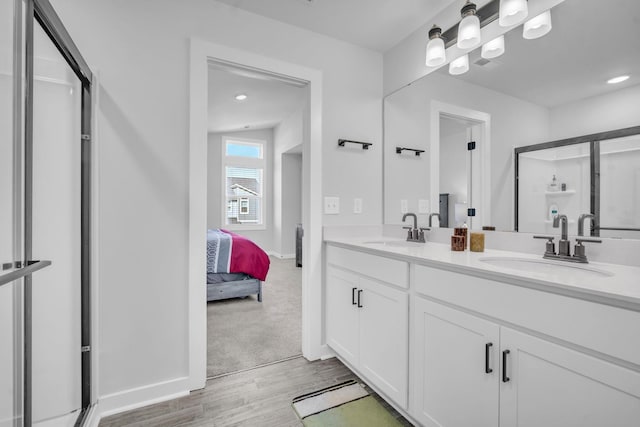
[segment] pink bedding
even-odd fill
[[[270,264],[269,256],[257,245],[252,241],[244,237],[229,231],[223,229],[219,230],[232,236],[232,246],[229,269],[229,273],[246,273],[253,277],[262,281],[266,280]]]

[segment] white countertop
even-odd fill
[[[561,265],[558,269],[541,268],[548,271],[523,271],[510,267],[495,266],[481,260],[488,258],[517,258],[523,260],[543,261],[542,256],[510,251],[487,249],[483,252],[452,252],[449,245],[430,242],[409,246],[389,246],[382,243],[366,243],[370,242],[402,242],[404,240],[379,236],[363,237],[325,237],[325,242],[374,254],[400,259],[419,264],[484,278],[542,290],[640,311],[640,267],[594,262],[586,264],[576,264],[564,261],[544,260],[544,262]],[[612,274],[608,276],[584,274],[576,269],[584,268]]]

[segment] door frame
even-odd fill
[[[206,277],[207,184],[207,126],[208,64],[210,60],[223,62],[308,82],[309,102],[303,128],[303,222],[305,229],[303,245],[302,298],[302,353],[308,360],[315,360],[328,353],[322,341],[322,270],[321,266],[322,248],[322,183],[321,179],[322,163],[322,71],[271,58],[247,51],[197,39],[190,38],[190,88],[189,179],[189,243],[188,268],[189,272],[188,293],[189,353],[188,359],[189,385],[190,390],[204,388],[206,381],[207,348]]]
[[[483,224],[491,224],[491,136],[491,115],[488,113],[438,101],[432,100],[431,105],[429,153],[430,151],[430,206],[439,206],[440,136],[440,119],[441,115],[460,118],[467,121],[472,122],[480,126],[480,131],[478,148],[480,156],[480,182],[473,187],[481,189],[480,200],[474,199],[474,207],[480,214],[480,218]]]

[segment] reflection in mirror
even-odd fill
[[[611,237],[640,238],[640,134],[627,137],[612,139],[600,142],[600,219],[599,223],[600,237]]]
[[[505,34],[505,54],[487,61],[480,58],[480,47],[470,52],[470,71],[460,76],[450,76],[446,65],[386,97],[384,103],[384,219],[387,224],[400,223],[402,200],[426,224],[428,212],[436,212],[439,194],[455,191],[448,189],[459,185],[461,170],[440,164],[446,155],[439,153],[442,142],[433,119],[435,107],[442,104],[482,112],[490,118],[490,158],[486,181],[473,183],[490,195],[490,216],[478,226],[495,226],[497,230],[515,230],[514,148],[640,125],[639,109],[640,99],[640,10],[634,0],[563,0],[551,10],[553,28],[546,36],[533,40],[524,40],[521,24]],[[602,227],[614,228],[637,227],[634,222],[640,215],[638,204],[629,192],[638,186],[638,170],[631,167],[613,167],[606,178],[604,166],[608,161],[603,154],[601,205]],[[589,201],[580,191],[589,191],[589,175],[578,171],[579,160],[559,159],[570,154],[557,153],[557,164],[564,164],[557,173],[558,186],[563,182],[576,193],[572,196],[564,195],[571,201],[557,202],[571,204],[569,216],[572,232],[576,232],[578,215],[589,212]],[[428,150],[418,160],[397,156],[393,150],[396,145]],[[548,230],[548,203],[535,206],[540,223],[526,226],[533,230]],[[602,230],[601,236],[640,238],[639,234],[622,230]],[[551,183],[553,171],[536,171],[541,176],[536,184],[543,188]],[[631,76],[619,84],[607,84],[608,79],[622,74]],[[616,29],[615,39],[602,36],[601,28]],[[421,200],[429,200],[428,211],[419,210]],[[625,190],[623,194],[609,192],[616,187]],[[523,199],[533,194],[520,194]]]
[[[590,203],[590,143],[585,143],[573,145],[526,152],[519,154],[518,163],[518,195],[517,214],[518,231],[551,235],[558,232],[552,229],[553,216],[563,214],[568,217],[568,228],[569,234],[577,234],[577,219],[581,214],[591,212]]]

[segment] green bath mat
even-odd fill
[[[293,405],[304,426],[309,427],[388,427],[403,426],[400,422],[381,405],[373,396],[369,395],[362,385],[354,381],[345,383],[302,396],[294,399]]]

